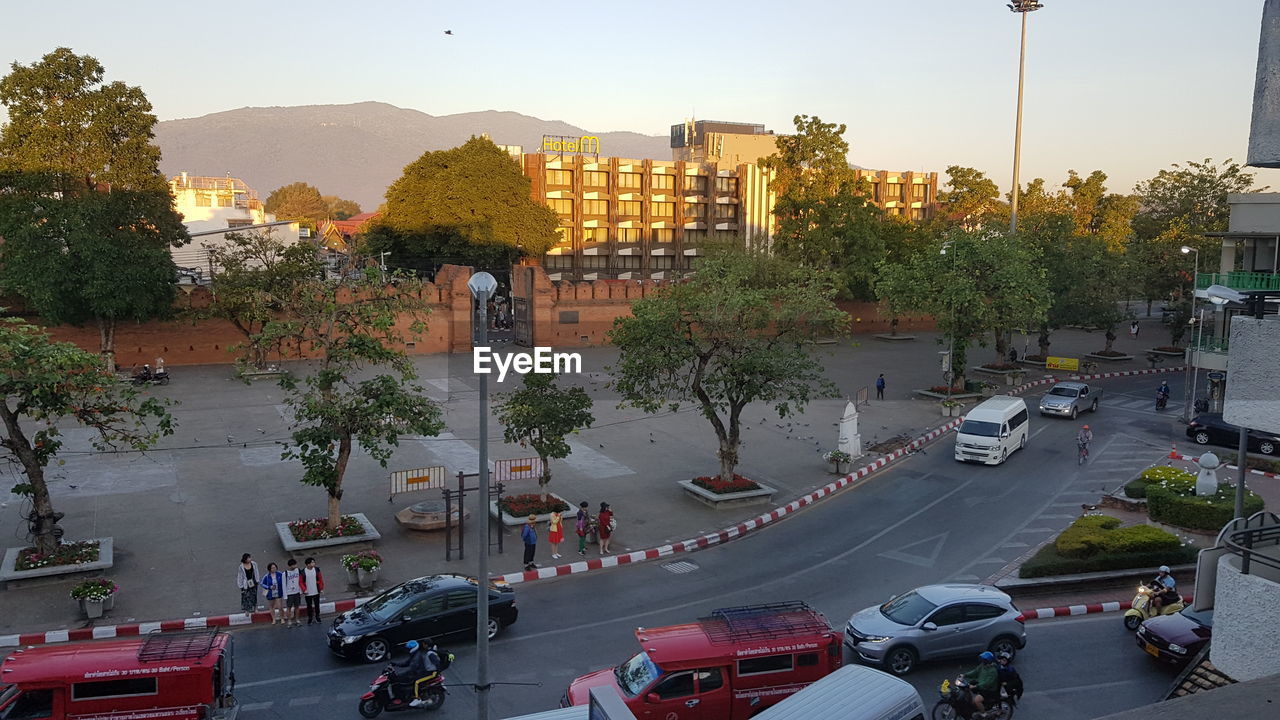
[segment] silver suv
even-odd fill
[[[851,618],[845,630],[845,644],[865,663],[881,665],[896,675],[904,675],[912,671],[919,662],[949,657],[964,657],[974,659],[983,651],[1006,652],[1012,656],[1025,645],[1026,639],[1022,616],[1008,595],[992,586],[969,584],[946,584],[921,587],[893,598],[884,604],[857,612]]]

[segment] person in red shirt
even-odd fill
[[[601,555],[609,554],[609,548],[612,532],[615,526],[613,518],[614,514],[608,503],[602,501],[597,517],[600,551]]]

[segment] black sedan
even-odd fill
[[[1136,639],[1138,646],[1153,657],[1172,664],[1183,664],[1189,661],[1210,641],[1213,622],[1213,609],[1198,611],[1189,606],[1177,613],[1160,616],[1145,621],[1138,629]]]
[[[1201,445],[1212,444],[1234,448],[1238,446],[1239,427],[1225,422],[1220,413],[1207,413],[1196,416],[1187,426],[1186,436]],[[1250,429],[1248,433],[1248,450],[1274,456],[1280,449],[1280,434]]]
[[[374,663],[386,661],[395,646],[409,641],[469,632],[474,637],[477,620],[477,582],[475,578],[453,574],[445,574],[417,578],[388,589],[357,608],[337,616],[327,634],[329,649],[342,656]],[[488,588],[489,609],[488,636],[493,639],[503,627],[514,623],[518,617],[514,589],[490,582]]]

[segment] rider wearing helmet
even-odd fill
[[[979,656],[981,663],[973,669],[963,674],[963,676],[974,690],[973,700],[978,711],[984,711],[984,694],[998,699],[999,678],[995,655],[989,651],[984,651]]]
[[[1077,440],[1079,445],[1086,447],[1090,444],[1093,438],[1093,435],[1088,424],[1082,426],[1078,433]]]
[[[1161,565],[1158,570],[1154,583],[1160,590],[1153,595],[1152,601],[1153,613],[1158,614],[1163,604],[1178,602],[1181,598],[1177,590],[1176,581],[1170,573],[1170,568],[1166,565]]]
[[[1012,664],[1012,655],[1007,652],[1002,652],[997,655],[998,685],[1007,692],[1010,699],[1015,702],[1022,696],[1024,688],[1022,679]]]
[[[390,691],[394,700],[397,682],[406,683],[413,683],[414,688],[413,699],[410,703],[414,708],[423,704],[418,695],[418,689],[422,680],[430,679],[437,672],[438,658],[434,641],[426,640],[427,647],[424,652],[422,645],[417,641],[412,640],[404,644],[409,653],[409,657],[402,663],[392,663],[393,676]]]

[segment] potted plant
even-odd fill
[[[853,459],[849,453],[839,450],[834,450],[824,453],[823,459],[830,464],[832,473],[843,475],[849,471],[849,466]]]
[[[998,387],[998,386],[993,383],[983,381],[978,384],[978,388],[983,397],[992,397],[995,393]]]
[[[357,554],[343,554],[340,559],[340,563],[346,572],[347,576],[348,585],[354,585],[358,583],[358,571],[359,563]]]
[[[104,612],[113,608],[114,594],[120,589],[114,582],[106,578],[96,578],[79,582],[70,590],[70,597],[77,601],[86,618],[92,619],[102,617]]]
[[[367,550],[356,554],[357,561],[357,581],[360,588],[368,589],[377,581],[380,567],[384,559],[375,550]]]
[[[958,409],[962,402],[952,399],[942,400],[940,404],[941,414],[944,417],[956,417],[959,413]]]

